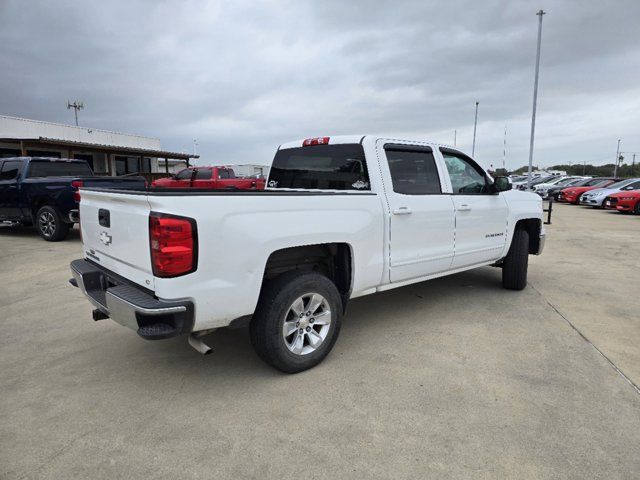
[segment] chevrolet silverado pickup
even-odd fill
[[[71,226],[78,221],[79,188],[83,186],[124,189],[129,188],[145,188],[145,181],[144,177],[95,177],[87,161],[50,158],[15,157],[0,159],[0,221],[33,225],[45,241],[62,241],[67,235]]]
[[[506,177],[491,178],[470,156],[450,146],[374,136],[341,136],[311,138],[281,145],[275,153],[265,191],[231,191],[159,190],[119,191],[81,188],[80,214],[84,257],[71,263],[72,285],[79,287],[94,307],[94,320],[109,318],[136,331],[144,339],[160,339],[186,334],[191,345],[203,354],[211,350],[200,337],[218,328],[249,323],[250,339],[258,355],[269,364],[289,374],[311,368],[323,360],[335,344],[349,299],[492,264],[502,268],[502,285],[509,290],[525,289],[529,254],[541,254],[545,239],[541,198],[533,193],[512,190]]]
[[[236,176],[235,172],[232,167],[220,166],[199,166],[197,167],[190,167],[182,170],[175,175],[170,177],[162,178],[153,181],[152,186],[160,188],[194,188],[217,189],[238,189],[247,190],[264,189],[265,185],[265,178],[249,178]]]

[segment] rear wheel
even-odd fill
[[[256,352],[265,362],[286,373],[297,373],[313,367],[322,361],[329,353],[338,337],[342,318],[342,302],[338,291],[333,283],[326,277],[317,273],[288,272],[269,282],[264,288],[250,326],[251,342]]]
[[[36,227],[40,235],[47,241],[59,241],[65,239],[69,231],[69,224],[64,221],[58,210],[51,206],[46,205],[39,209],[36,215]]]
[[[527,231],[523,229],[517,229],[514,233],[510,248],[507,255],[503,261],[502,278],[503,287],[507,289],[517,290],[521,290],[525,288],[527,283],[528,260],[529,252],[529,235]]]

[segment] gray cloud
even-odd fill
[[[640,53],[637,26],[640,15],[640,1],[559,1],[551,2],[450,0],[446,2],[413,1],[201,2],[110,1],[102,2],[0,0],[0,61],[4,68],[0,80],[0,113],[70,123],[72,115],[65,107],[66,98],[82,98],[87,106],[80,116],[84,125],[161,137],[166,149],[190,150],[196,137],[204,162],[268,163],[277,144],[300,137],[354,133],[387,133],[453,143],[453,131],[458,130],[458,146],[471,150],[474,101],[481,102],[476,155],[483,164],[501,164],[503,128],[508,128],[508,164],[516,168],[527,160],[538,7],[549,8],[545,18],[535,163],[546,165],[564,162],[612,162],[618,137],[623,139],[623,149],[640,151],[639,119],[640,105]]]

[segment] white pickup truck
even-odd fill
[[[327,355],[336,341],[349,299],[487,265],[501,266],[503,287],[518,290],[525,288],[529,254],[541,254],[545,237],[541,197],[531,193],[512,190],[506,177],[491,178],[472,158],[458,150],[438,144],[372,136],[343,136],[306,139],[281,145],[276,152],[265,191],[229,191],[157,189],[123,191],[81,188],[80,219],[85,258],[71,262],[72,284],[79,287],[95,307],[94,320],[110,317],[146,339],[161,339],[187,333],[190,344],[203,354],[211,350],[200,338],[214,329],[249,322],[251,342],[261,359],[284,372],[298,372],[315,366]]]

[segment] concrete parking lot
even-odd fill
[[[215,352],[204,358],[191,349],[184,338],[150,343],[110,321],[92,322],[90,304],[69,283],[68,261],[83,255],[77,230],[68,242],[46,244],[29,229],[0,227],[0,390],[0,478],[168,478],[520,478],[637,478],[640,471],[640,392],[640,337],[638,275],[640,268],[640,217],[558,204],[544,255],[530,258],[529,286],[521,293],[501,289],[499,268],[485,268],[352,301],[335,349],[321,366],[298,375],[284,375],[263,364],[253,353],[245,330],[221,330],[207,337]]]

